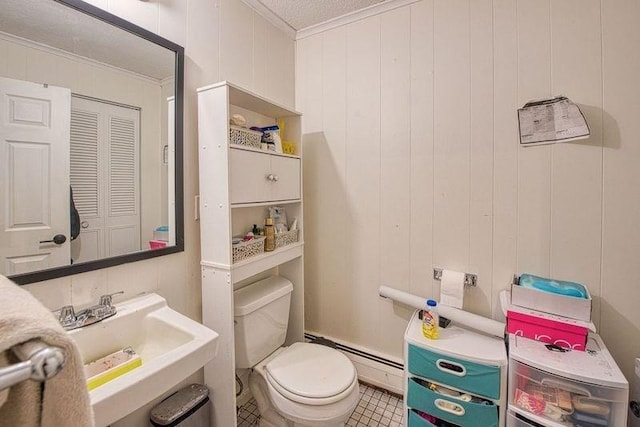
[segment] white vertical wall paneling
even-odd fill
[[[634,305],[633,270],[640,250],[637,220],[640,216],[640,198],[635,190],[640,178],[634,163],[640,153],[632,138],[640,132],[637,77],[640,65],[634,46],[640,45],[640,31],[635,22],[640,10],[636,2],[557,0],[535,2],[503,0],[457,1],[422,0],[410,6],[410,71],[410,293],[437,296],[439,286],[430,280],[432,264],[478,271],[480,298],[468,300],[467,309],[486,315],[499,313],[498,292],[507,287],[513,274],[525,271],[586,282],[595,297],[594,319],[614,356],[627,376],[633,372],[632,359],[640,353],[640,343],[628,337],[640,333],[640,315]],[[376,249],[386,236],[371,237],[371,230],[385,227],[384,189],[391,185],[384,172],[392,163],[380,142],[365,135],[378,135],[374,125],[386,119],[377,100],[384,97],[384,74],[390,70],[375,45],[381,36],[381,47],[394,42],[405,30],[399,27],[388,41],[384,31],[378,36],[371,19],[347,26],[346,131],[345,146],[347,218],[351,246],[344,250],[348,272],[317,276],[320,283],[307,282],[307,290],[324,302],[339,294],[353,309],[346,327],[338,327],[328,318],[341,316],[344,309],[320,305],[322,312],[312,314],[317,331],[398,358],[403,349],[384,346],[364,332],[369,324],[373,290],[362,284],[376,281],[376,263],[380,262],[380,277],[392,274]],[[545,147],[519,148],[516,110],[529,99],[565,93],[581,105],[593,132],[589,141]],[[305,120],[324,133],[333,156],[338,126],[329,131],[332,82],[328,80],[335,58],[326,56],[327,41],[323,41],[323,93],[322,122],[304,108]],[[391,323],[398,316],[374,305],[374,316]],[[396,326],[383,331],[389,341],[401,336],[403,328]],[[341,280],[346,289],[339,293],[323,279]],[[310,61],[299,59],[298,74],[307,74]],[[381,73],[379,94],[371,74]],[[333,200],[316,193],[305,200]],[[368,157],[379,149],[379,164]],[[299,55],[312,55],[311,49],[298,50]],[[382,21],[393,19],[385,13],[376,17]],[[379,70],[374,58],[383,62]]]
[[[552,189],[551,254],[550,277],[577,281],[587,285],[594,299],[592,318],[598,325],[599,315],[601,262],[602,180],[602,75],[600,0],[553,1],[551,12],[551,33],[553,38],[552,61],[552,84],[555,92],[564,94],[579,104],[591,130],[591,138],[575,143],[557,144],[552,147],[552,162],[551,175],[553,182]]]
[[[637,81],[640,70],[640,58],[637,53],[640,42],[640,28],[637,24],[637,18],[640,14],[640,3],[633,0],[603,2],[603,68],[604,93],[603,100],[604,131],[603,236],[603,260],[600,332],[615,358],[629,379],[633,378],[633,359],[640,354],[640,311],[638,307],[638,291],[636,272],[640,250],[640,228],[638,224],[640,216],[640,195],[638,191],[640,180],[640,169],[636,166],[640,155],[640,146],[637,142],[637,136],[640,132],[640,104],[640,86]]]
[[[272,24],[269,24],[267,28],[267,38],[268,42],[267,46],[266,67],[266,84],[264,96],[286,106],[293,106],[295,95],[293,85],[290,83],[294,81],[294,65],[295,61],[294,46],[294,41]]]
[[[182,46],[186,46],[187,34],[187,20],[188,2],[182,1],[158,0],[158,34]]]
[[[410,6],[411,19],[410,26],[410,71],[411,87],[409,104],[410,104],[410,232],[409,240],[410,250],[410,277],[408,291],[412,294],[431,297],[434,295],[432,274],[433,246],[432,234],[433,228],[433,169],[434,103],[433,99],[434,91],[434,0],[424,0]]]
[[[493,281],[492,275],[493,211],[493,148],[494,140],[493,127],[494,119],[492,106],[494,93],[493,80],[493,0],[476,0],[470,2],[469,20],[470,24],[470,72],[471,108],[470,127],[471,131],[470,148],[470,212],[469,271],[478,274],[478,285],[465,291],[465,308],[475,313],[491,317],[491,305]]]
[[[551,175],[550,170],[551,146],[546,145],[531,147],[519,147],[518,154],[519,171],[518,182],[518,273],[527,272],[549,277],[549,270],[551,205],[550,198]],[[550,40],[550,1],[533,2],[518,0],[517,4],[518,40],[518,103],[520,107],[529,100],[543,98],[552,95],[550,76],[551,63]]]
[[[221,0],[220,39],[220,56],[225,59],[220,63],[220,75],[222,80],[228,80],[247,89],[251,89],[253,80],[253,67],[248,65],[252,63],[253,41],[253,10],[242,1],[234,0]]]
[[[410,101],[411,97],[410,64],[410,8],[404,7],[385,14],[380,17],[380,145],[380,231],[379,242],[381,259],[385,260],[380,273],[380,283],[408,291],[410,276],[410,133]],[[375,334],[376,340],[376,347],[385,353],[391,353],[402,345],[403,335],[396,332],[406,326],[412,310],[401,310],[390,301],[378,298],[378,311],[380,315],[379,334]]]
[[[470,181],[469,177],[470,155],[470,51],[469,0],[454,0],[452,1],[436,1],[435,6],[435,43],[434,62],[435,66],[434,119],[435,130],[434,145],[434,189],[433,250],[435,266],[448,269],[463,271],[467,270],[469,258],[469,213]]]
[[[267,20],[254,11],[253,16],[253,81],[252,90],[257,93],[264,93],[266,89],[266,71],[269,64],[268,60],[269,56],[269,46],[267,42],[267,29],[270,24]]]
[[[144,2],[140,1],[132,2],[129,0],[107,0],[108,7],[108,11],[152,32],[157,33],[158,31],[158,2]]]
[[[500,290],[507,288],[513,275],[517,273],[517,260],[518,154],[518,124],[514,118],[518,107],[518,90],[517,3],[511,0],[494,0],[493,24],[494,98],[494,132],[493,155],[494,172],[493,183],[493,259],[492,274],[493,286],[492,305],[494,314],[500,312],[498,297]]]
[[[220,43],[220,30],[219,26],[220,16],[220,3],[209,0],[189,0],[187,11],[187,31],[185,60],[187,64],[185,76],[185,88],[195,88],[197,84],[206,84],[220,80],[220,58],[221,54]],[[185,119],[185,127],[191,136],[196,140],[197,134],[196,121],[191,119],[197,115],[196,107],[197,103],[196,93],[185,92],[185,109]],[[197,153],[197,146],[192,150]],[[197,156],[194,161],[197,165]],[[195,126],[186,126],[188,124],[192,124]]]
[[[96,287],[93,296],[105,293],[105,289],[121,290],[124,277],[136,277],[135,281],[125,280],[126,299],[139,292],[158,292],[167,299],[170,306],[195,319],[201,318],[200,259],[200,247],[199,224],[194,219],[194,197],[198,192],[198,177],[196,88],[221,80],[219,71],[220,63],[233,62],[238,56],[237,52],[220,53],[219,44],[220,34],[225,31],[220,27],[220,2],[213,0],[163,0],[151,2],[132,2],[128,0],[89,0],[91,4],[98,6],[134,23],[179,43],[185,47],[184,174],[185,252],[165,257],[142,261],[102,270],[105,274],[95,274]],[[26,287],[52,310],[68,303],[83,304],[87,301],[86,293],[78,293],[81,286],[74,286],[78,275],[33,284]],[[289,105],[293,105],[294,83],[294,66],[293,41],[289,39],[287,49],[282,51],[281,68],[267,77],[276,80]],[[27,79],[27,53],[22,49],[9,48],[7,54],[1,55],[7,62],[6,71],[9,78]],[[66,77],[76,79],[78,85],[93,86],[95,81],[102,81],[105,76],[99,69],[93,69],[92,81],[78,78],[77,70],[68,70],[59,68],[55,71],[60,75],[70,72]],[[121,427],[140,425],[148,420],[148,408],[140,410],[115,424]],[[103,83],[96,90],[97,96],[107,98],[114,87]],[[241,55],[242,67],[251,71],[252,54]],[[243,31],[251,33],[251,21],[242,24]],[[270,96],[255,85],[261,95]],[[196,378],[193,382],[202,381]]]
[[[307,68],[306,63],[306,54],[307,50],[305,47],[307,41],[303,39],[301,40],[297,40],[295,46],[295,71],[295,108],[299,111],[303,111],[304,107],[306,104],[306,81],[305,76]],[[302,134],[304,135],[305,131],[305,121],[301,120]]]
[[[305,156],[310,162],[318,161],[321,165],[317,202],[315,214],[320,214],[318,232],[320,242],[318,256],[321,261],[319,283],[326,291],[326,296],[319,295],[322,299],[322,309],[315,314],[317,320],[330,328],[331,336],[340,337],[344,335],[345,326],[359,321],[351,315],[352,299],[358,295],[352,294],[353,289],[346,279],[348,270],[348,254],[355,238],[350,236],[350,230],[347,225],[348,215],[347,198],[345,192],[346,153],[346,27],[341,27],[322,34],[322,128],[312,135],[317,135],[316,159]],[[337,316],[326,316],[329,307],[336,309]],[[310,213],[305,204],[305,217]]]
[[[322,156],[322,146],[325,142],[321,130],[323,126],[322,119],[323,106],[322,99],[323,82],[322,78],[323,66],[322,33],[316,36],[306,39],[298,45],[298,56],[305,73],[299,73],[303,80],[300,89],[301,102],[298,107],[304,109],[303,128],[304,175],[305,229],[305,287],[309,289],[305,294],[305,327],[309,330],[326,330],[327,317],[322,315],[324,311],[323,302],[332,297],[324,292],[326,267],[322,259],[322,250],[326,234],[331,233],[332,215],[326,216],[328,206],[324,206],[316,196],[324,193],[324,169],[328,160]],[[308,287],[308,283],[315,284]]]
[[[357,343],[368,343],[375,339],[371,330],[377,330],[384,319],[371,315],[371,309],[376,306],[378,299],[377,291],[380,281],[380,272],[382,261],[380,254],[380,105],[380,18],[376,16],[347,26],[347,72],[346,76],[347,88],[347,129],[346,174],[348,218],[349,233],[347,237],[350,251],[348,259],[350,273],[347,278],[353,298],[352,317],[358,320],[348,324],[347,340]]]

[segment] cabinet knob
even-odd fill
[[[278,177],[277,175],[273,175],[273,181],[276,182],[277,182],[279,178]]]
[[[270,181],[274,181],[274,177],[275,178],[273,174],[270,174],[266,176],[266,179]]]

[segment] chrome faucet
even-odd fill
[[[60,308],[59,321],[65,330],[70,330],[90,325],[98,322],[116,314],[116,307],[112,303],[112,296],[125,293],[123,290],[112,294],[102,295],[99,300],[99,303],[88,308],[84,309],[77,313],[75,313],[73,306],[69,305]]]

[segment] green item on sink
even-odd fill
[[[584,285],[578,283],[544,278],[528,274],[521,274],[519,281],[519,285],[526,288],[535,289],[551,293],[585,299],[588,298],[588,293]]]

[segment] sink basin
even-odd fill
[[[69,331],[71,336],[78,345],[84,364],[91,362],[130,346],[142,359],[142,365],[96,388],[89,393],[95,415],[96,426],[106,426],[118,420],[163,394],[172,387],[201,368],[216,355],[218,334],[199,323],[169,308],[165,299],[156,294],[148,294],[115,305],[117,309],[117,315],[89,326]]]

